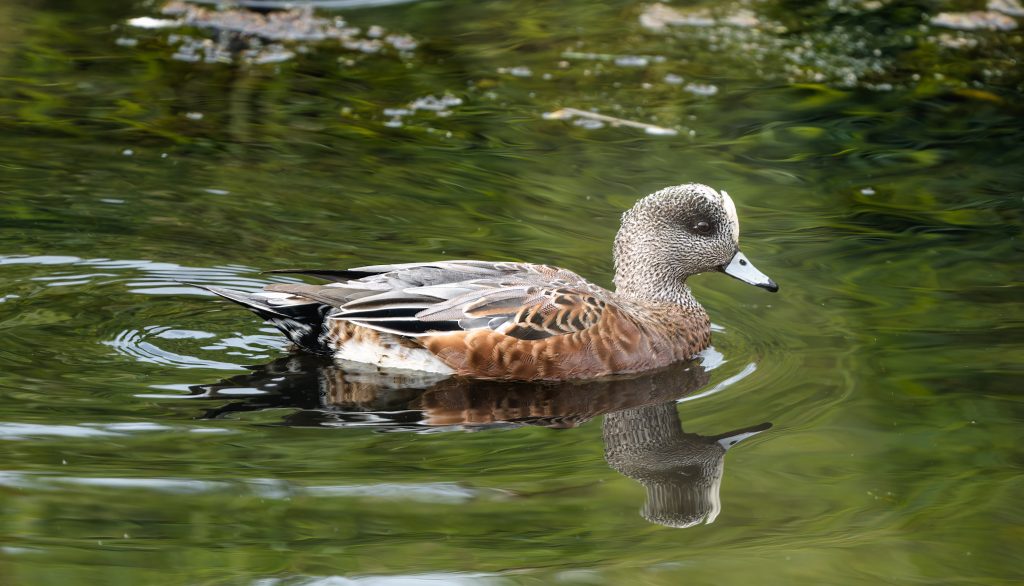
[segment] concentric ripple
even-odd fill
[[[121,354],[145,362],[168,365],[180,368],[207,368],[229,370],[245,369],[242,365],[220,361],[204,359],[199,357],[179,353],[159,347],[153,339],[199,339],[216,337],[213,333],[177,330],[164,326],[148,326],[140,330],[132,329],[123,331],[113,340],[105,343]],[[186,333],[202,335],[199,336],[182,335]]]

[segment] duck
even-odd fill
[[[779,285],[753,265],[739,249],[740,226],[735,205],[728,193],[700,183],[670,186],[639,199],[623,216],[613,246],[614,290],[608,290],[567,269],[543,264],[457,260],[364,266],[348,269],[280,269],[267,272],[319,278],[323,284],[271,283],[255,293],[205,285],[198,287],[244,306],[279,329],[301,351],[330,356],[337,360],[374,364],[382,368],[395,368],[482,379],[537,381],[583,380],[647,371],[692,358],[711,344],[711,319],[685,282],[698,273],[720,272],[775,293]]]

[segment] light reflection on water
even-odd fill
[[[250,289],[262,287],[264,282],[242,276],[247,272],[259,272],[248,267],[233,265],[225,265],[217,267],[190,267],[171,263],[129,259],[117,260],[105,258],[81,258],[73,256],[30,255],[0,255],[0,265],[40,265],[44,266],[69,265],[76,271],[56,271],[44,276],[32,277],[36,281],[46,282],[48,286],[83,285],[112,278],[123,279],[121,273],[107,272],[96,273],[77,271],[78,267],[96,267],[114,270],[133,270],[142,272],[146,277],[142,280],[129,280],[125,283],[131,293],[179,295],[200,292],[196,288],[187,286],[189,282],[208,284],[218,283],[227,286]]]

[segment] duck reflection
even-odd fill
[[[283,419],[285,424],[303,426],[374,427],[384,431],[433,432],[533,426],[572,428],[602,414],[606,461],[612,469],[643,484],[648,496],[640,514],[648,521],[675,528],[713,522],[721,510],[719,494],[726,452],[737,443],[771,427],[768,422],[710,436],[684,432],[680,421],[677,400],[705,386],[710,374],[697,362],[678,364],[637,376],[578,382],[532,383],[470,380],[416,372],[386,371],[360,364],[339,364],[313,357],[294,355],[254,368],[253,372],[213,384],[191,387],[195,395],[233,401],[205,413],[205,417],[214,418],[237,412],[289,407],[297,409]]]
[[[768,422],[717,435],[705,436],[686,432],[682,429],[676,402],[652,404],[605,414],[603,429],[606,461],[613,469],[643,484],[647,490],[647,500],[640,514],[649,521],[663,525],[681,528],[714,521],[721,509],[719,491],[724,470],[724,456],[728,450],[739,442],[771,427]]]

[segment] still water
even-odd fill
[[[1024,46],[1018,2],[778,2],[671,5],[618,2],[329,1],[314,14],[219,13],[160,2],[5,0],[0,15],[0,584],[327,584],[1004,584],[1024,579],[1020,378],[1024,338],[1021,224],[1024,207]],[[251,289],[275,279],[260,270],[462,258],[551,262],[610,286],[610,246],[622,211],[651,190],[691,180],[727,189],[738,205],[746,255],[782,286],[775,296],[714,273],[691,280],[715,324],[713,347],[694,362],[635,377],[561,385],[477,383],[289,356],[282,336],[247,313],[182,282]]]

